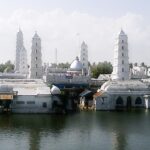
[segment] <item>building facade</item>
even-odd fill
[[[128,38],[126,34],[125,34],[123,30],[121,30],[116,41],[114,52],[114,61],[113,66],[112,79],[115,80],[128,80],[129,78],[129,64],[128,49]]]
[[[42,72],[42,60],[41,45],[41,40],[37,33],[36,32],[32,39],[32,44],[31,59],[31,63],[30,74],[30,78],[37,79],[42,78],[43,73]]]

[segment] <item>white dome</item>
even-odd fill
[[[70,70],[73,71],[82,71],[83,67],[82,63],[80,62],[78,57],[76,57],[76,58],[72,63],[70,66]]]
[[[50,91],[51,91],[51,94],[61,94],[61,92],[59,88],[53,85]]]

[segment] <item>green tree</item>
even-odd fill
[[[92,77],[96,78],[101,74],[111,74],[112,72],[112,64],[109,62],[105,61],[103,62],[99,62],[98,64],[94,63],[91,65],[91,69]]]
[[[0,72],[10,72],[14,71],[14,65],[10,60],[8,61],[4,64],[2,64],[4,63],[0,64]]]

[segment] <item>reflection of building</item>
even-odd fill
[[[26,74],[28,73],[27,60],[27,52],[24,46],[23,41],[23,34],[21,30],[19,28],[19,32],[17,34],[16,50],[16,54],[15,67],[15,71],[20,73],[22,74]]]
[[[31,59],[31,63],[30,74],[30,78],[36,78],[34,79],[42,78],[42,60],[41,45],[41,40],[37,33],[36,32],[32,39],[32,46]]]
[[[97,110],[113,110],[118,108],[122,108],[141,107],[146,107],[146,108],[150,107],[150,101],[149,103],[150,98],[149,93],[150,95],[150,82],[145,83],[147,82],[146,81],[142,82],[137,80],[129,80],[129,70],[128,51],[127,36],[121,29],[121,31],[118,38],[116,48],[114,52],[114,63],[112,77],[113,81],[109,81],[105,82],[102,86],[94,96],[94,102],[96,111]]]

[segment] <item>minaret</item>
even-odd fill
[[[28,73],[27,60],[27,52],[24,46],[23,41],[23,34],[21,30],[19,29],[18,33],[17,34],[16,49],[16,54],[15,67],[15,71],[22,74],[26,74]]]
[[[82,62],[84,72],[87,74],[88,72],[89,67],[88,64],[88,48],[87,44],[85,44],[84,40],[81,45],[80,59],[81,64]]]
[[[23,46],[20,52],[20,59],[19,72],[23,74],[28,74],[28,70],[27,61],[27,52],[24,46]]]
[[[21,30],[19,28],[19,30],[17,34],[16,48],[16,52],[15,65],[15,71],[19,72],[20,58],[20,52],[23,46],[23,35]]]
[[[41,46],[41,40],[37,33],[36,32],[32,39],[32,46],[31,59],[31,63],[30,74],[30,78],[36,78],[34,79],[42,78],[42,61]]]
[[[121,30],[118,37],[116,41],[116,43],[114,51],[114,61],[113,66],[112,79],[115,80],[128,80],[129,78],[129,64],[128,49],[128,38],[126,34],[125,34],[123,30]]]

